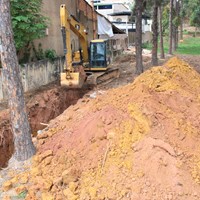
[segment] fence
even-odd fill
[[[62,58],[58,58],[51,62],[47,60],[44,60],[30,63],[22,65],[20,68],[20,70],[24,92],[25,92],[39,88],[41,86],[46,85],[55,81],[59,79],[59,75],[61,70],[63,69],[64,63],[64,59]],[[6,89],[4,85],[3,84],[3,76],[0,68],[0,100],[5,99],[7,98]]]

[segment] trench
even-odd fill
[[[58,87],[43,91],[38,94],[31,96],[31,94],[27,103],[27,111],[33,135],[39,130],[46,128],[45,124],[48,124],[50,120],[54,119],[70,106],[76,104],[78,100],[84,96],[89,90],[87,89],[74,89],[70,90],[59,86]],[[0,111],[0,168],[5,168],[14,151],[13,137],[10,126],[8,110]]]

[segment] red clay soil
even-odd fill
[[[14,149],[13,148],[13,142],[12,144],[13,139],[12,137],[11,130],[8,118],[7,112],[3,111],[5,112],[1,112],[0,119],[0,153],[0,168],[6,166],[6,162],[8,161],[12,154]]]
[[[27,108],[29,119],[31,125],[33,136],[37,131],[45,128],[49,121],[53,119],[62,113],[69,106],[74,104],[85,94],[87,90],[69,90],[65,88],[57,86],[54,86],[52,89],[44,90],[35,95],[29,98],[27,104]],[[6,167],[7,163],[13,152],[13,139],[10,126],[9,119],[9,110],[5,110],[0,112],[0,167]]]
[[[200,130],[200,75],[187,64],[174,58],[162,67],[155,67],[145,72],[131,84],[117,89],[113,89],[94,99],[82,99],[75,105],[70,107],[61,115],[51,122],[47,129],[38,136],[38,149],[30,172],[17,177],[19,180],[26,175],[29,181],[25,186],[28,191],[27,200],[31,199],[82,200],[114,200],[118,199],[125,200],[195,200],[200,199],[200,138],[199,134]]]

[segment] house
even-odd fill
[[[105,0],[99,0],[97,1],[93,1],[94,9],[95,7],[96,11],[100,13],[110,20],[112,23],[114,25],[119,29],[123,31],[128,35],[129,43],[130,45],[134,44],[135,40],[135,32],[136,28],[135,24],[135,20],[130,20],[133,19],[132,14],[132,12],[128,6],[123,3],[119,3],[119,1],[112,0],[108,2]],[[143,37],[143,43],[150,41],[151,41],[152,37],[151,30],[151,26],[152,22],[149,16],[145,15],[143,15],[142,23]]]

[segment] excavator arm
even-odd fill
[[[66,71],[65,73],[61,73],[60,80],[62,85],[72,88],[81,88],[86,79],[86,75],[85,70],[89,70],[89,72],[94,71],[101,71],[101,73],[95,73],[97,74],[90,73],[90,76],[87,76],[87,82],[90,78],[92,84],[96,84],[108,81],[119,76],[119,69],[107,69],[108,60],[107,59],[107,48],[106,44],[108,44],[103,40],[95,40],[90,43],[91,52],[90,57],[90,62],[89,60],[88,49],[87,32],[84,26],[80,23],[72,16],[68,12],[65,4],[60,5],[60,11],[61,27],[63,39],[64,51],[65,56],[66,60],[66,66],[64,67]],[[74,68],[72,65],[72,59],[71,38],[71,30],[78,36],[82,50],[83,63],[88,63],[89,68],[88,69],[81,66]]]
[[[71,40],[71,36],[70,31],[72,31],[78,36],[82,50],[84,50],[82,52],[83,62],[88,62],[88,49],[87,32],[84,26],[80,23],[73,17],[68,12],[65,4],[63,4],[60,6],[60,10],[61,28],[63,38],[64,52],[64,53],[66,57],[66,69],[71,72],[73,71],[72,62],[72,57]]]

